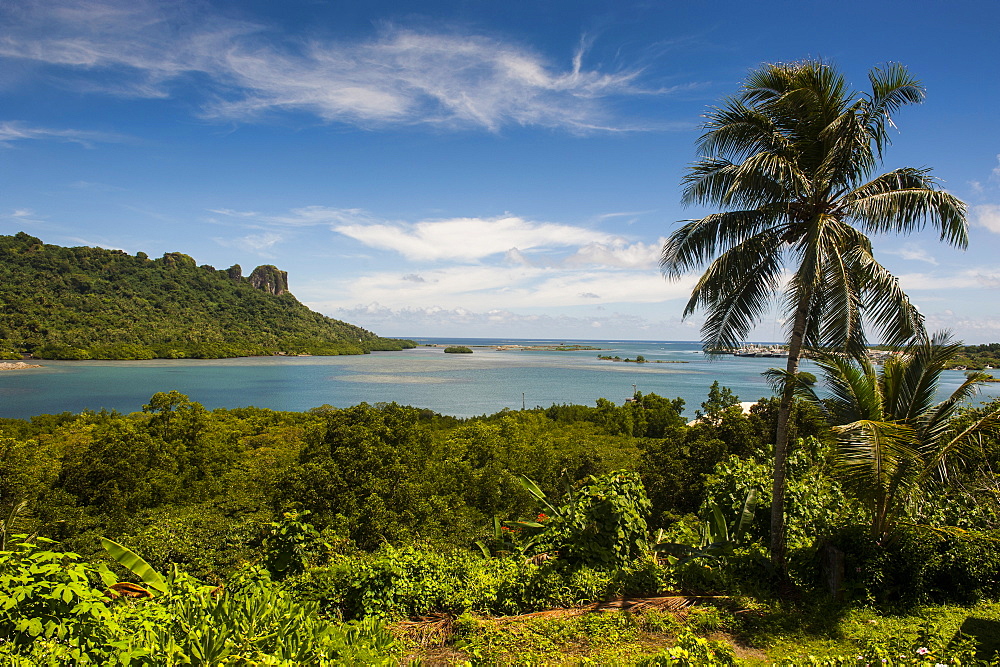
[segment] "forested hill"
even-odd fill
[[[0,356],[13,359],[23,354],[52,359],[91,359],[210,358],[273,354],[359,354],[378,349],[399,349],[413,346],[412,342],[383,339],[362,328],[312,312],[287,291],[287,274],[270,265],[260,266],[246,277],[238,264],[223,271],[207,265],[198,266],[194,259],[177,251],[152,260],[142,251],[132,256],[123,251],[89,247],[64,247],[45,244],[24,232],[0,238]]]

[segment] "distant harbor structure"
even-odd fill
[[[746,344],[737,348],[733,348],[726,350],[721,350],[717,353],[726,354],[731,354],[738,357],[758,357],[773,358],[788,357],[788,351],[785,346],[777,345],[773,345],[767,346],[755,344]]]
[[[788,358],[787,346],[781,345],[765,345],[749,343],[735,348],[721,349],[711,354],[726,354],[738,357]],[[902,351],[878,349],[872,348],[867,351],[867,357],[874,364],[884,364],[886,360],[906,354]],[[803,358],[810,358],[807,350],[803,354]],[[965,370],[964,367],[957,370]]]

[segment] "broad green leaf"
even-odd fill
[[[168,587],[162,576],[138,555],[125,547],[111,540],[101,537],[102,545],[117,562],[128,569],[141,579],[143,583],[161,593],[168,593]]]
[[[739,521],[738,521],[733,539],[734,543],[739,543],[746,529],[752,520],[756,509],[757,501],[757,489],[750,489],[744,502]]]

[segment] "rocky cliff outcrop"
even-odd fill
[[[276,296],[280,296],[288,292],[287,271],[282,271],[272,265],[263,265],[255,268],[248,278],[251,285],[256,288]]]

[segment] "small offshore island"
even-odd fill
[[[648,363],[661,363],[684,364],[689,362],[685,360],[648,360],[642,355],[637,355],[636,359],[626,358],[622,358],[619,356],[614,356],[600,355],[596,357],[600,360],[616,362],[631,363],[643,364]]]
[[[600,351],[606,349],[588,345],[576,344],[567,344],[542,345],[526,345],[514,344],[492,345],[474,345],[470,347],[490,348],[499,351],[554,351],[558,352],[567,351]],[[424,344],[428,347],[448,347],[447,345],[441,344]]]

